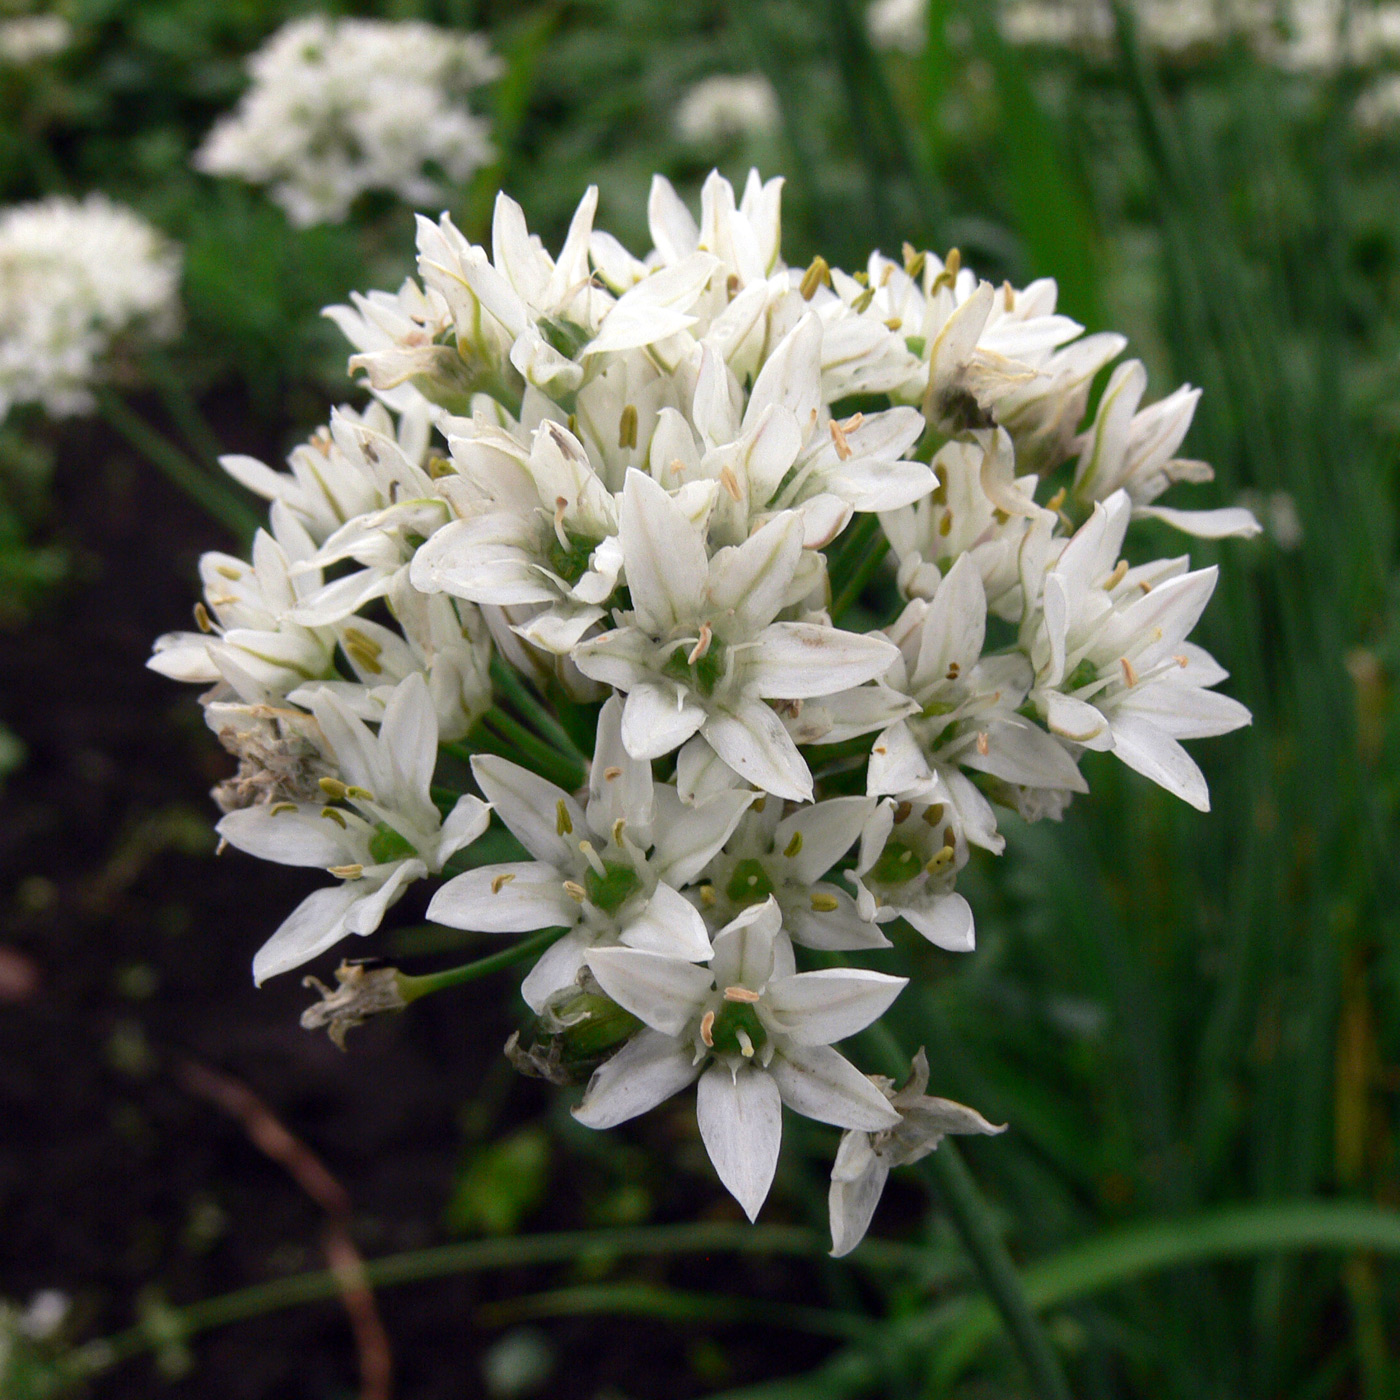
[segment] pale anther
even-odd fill
[[[1126,682],[1129,687],[1135,686],[1138,682],[1138,676],[1131,662],[1127,657],[1122,657],[1120,661]]]
[[[566,894],[577,902],[582,903],[586,897],[586,891],[583,885],[571,880],[565,880],[562,885]]]
[[[986,757],[989,752],[989,737],[986,731],[978,732],[976,740],[976,745],[977,751],[980,756]]]
[[[811,896],[810,903],[814,912],[834,912],[839,906],[839,902],[834,895],[818,893]]]
[[[853,454],[848,442],[844,426],[837,420],[833,418],[829,424],[829,430],[835,446],[838,458],[843,461],[849,460]]]
[[[351,880],[359,879],[363,873],[363,866],[357,862],[343,865],[328,867],[328,873],[342,879]]]
[[[713,1027],[715,1019],[715,1011],[706,1011],[700,1022],[700,1038],[707,1047],[713,1047],[714,1043],[713,1036]]]
[[[760,1001],[760,994],[742,986],[735,985],[724,988],[723,996],[726,1001],[750,1004],[754,1004]]]
[[[274,804],[269,808],[270,815],[275,816],[284,812],[294,812],[298,809],[295,803],[283,801]]]
[[[802,831],[795,831],[790,841],[783,852],[784,856],[790,859],[796,857],[802,849],[803,843]]]
[[[702,623],[699,632],[699,637],[694,647],[687,657],[688,664],[693,666],[708,653],[712,638],[712,630],[708,623]]]
[[[572,833],[573,825],[564,798],[559,798],[556,805],[556,832],[561,837]]]
[[[726,465],[722,470],[719,477],[720,484],[729,496],[736,502],[742,501],[742,493],[737,479],[732,469]]]
[[[493,877],[491,884],[491,890],[493,895],[499,894],[506,884],[512,881],[515,877],[514,873],[506,872]]]

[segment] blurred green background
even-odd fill
[[[889,1019],[906,1050],[927,1045],[934,1092],[971,1104],[1012,1131],[965,1149],[1073,1383],[1086,1398],[1400,1396],[1400,1161],[1400,840],[1400,578],[1396,558],[1400,367],[1400,118],[1362,117],[1400,52],[1340,42],[1305,66],[1288,57],[1300,36],[1362,23],[1373,5],[1219,6],[1106,6],[1033,44],[984,0],[928,0],[892,45],[858,0],[592,0],[408,3],[313,8],[485,30],[507,68],[485,93],[499,158],[452,201],[454,218],[480,241],[497,187],[514,194],[551,248],[588,183],[601,186],[600,224],[643,248],[649,174],[661,170],[692,198],[707,171],[783,173],[785,259],[859,266],[871,247],[951,249],[992,281],[1057,277],[1063,309],[1093,330],[1123,330],[1161,398],[1183,380],[1205,388],[1185,450],[1218,472],[1186,505],[1252,500],[1267,526],[1258,540],[1192,546],[1222,577],[1199,639],[1228,667],[1254,727],[1200,749],[1215,808],[1205,819],[1105,758],[1085,761],[1092,792],[1059,824],[1007,825],[1008,851],[963,873],[980,932],[973,956],[934,950]],[[571,1123],[560,1097],[512,1079],[495,1053],[510,1016],[494,983],[446,1020],[368,1033],[346,1061],[225,1056],[305,1134],[360,1201],[353,1134],[318,1133],[317,1094],[391,1091],[365,1064],[417,1034],[441,1092],[413,1232],[361,1237],[370,1256],[456,1237],[489,1244],[418,1271],[511,1268],[452,1301],[397,1344],[402,1395],[1020,1396],[1031,1393],[1014,1351],[979,1304],[977,1280],[916,1174],[894,1183],[871,1242],[839,1267],[820,1258],[831,1136],[793,1131],[766,1219],[743,1247],[690,1139],[671,1120],[599,1140]],[[100,189],[134,206],[185,248],[185,331],[130,393],[142,416],[196,462],[222,448],[278,456],[351,396],[339,336],[318,310],[411,271],[413,221],[390,197],[364,198],[349,223],[298,231],[260,191],[193,173],[191,151],[244,88],[243,58],[303,6],[262,0],[72,0],[73,47],[41,65],[0,68],[0,202]],[[113,1159],[158,1176],[193,1125],[159,1108],[161,1064],[208,1041],[160,1003],[177,986],[209,1016],[258,1017],[293,1037],[298,999],[222,984],[223,965],[178,971],[202,925],[206,858],[194,755],[213,748],[192,710],[152,684],[143,723],[172,726],[192,777],[167,793],[145,778],[103,799],[112,818],[44,865],[29,808],[53,804],[62,737],[44,727],[43,669],[121,567],[84,497],[111,491],[121,429],[15,412],[0,431],[0,625],[9,659],[0,710],[16,733],[0,848],[11,882],[4,947],[47,975],[37,994],[5,997],[5,1054],[22,1057],[46,1015],[91,1029],[91,1051],[156,1136]],[[277,1178],[272,1168],[217,1156],[148,1202],[158,1242],[116,1267],[117,1237],[35,1258],[36,1238],[0,1247],[0,1290],[22,1305],[40,1284],[72,1294],[71,1320],[50,1341],[11,1340],[9,1395],[40,1394],[53,1351],[145,1319],[123,1345],[164,1358],[164,1382],[141,1360],[94,1381],[98,1395],[353,1395],[355,1366],[307,1358],[354,1354],[334,1307],[321,1303],[312,1334],[237,1329],[220,1366],[185,1335],[235,1316],[185,1317],[179,1307],[248,1284],[269,1284],[259,1315],[283,1303],[275,1284],[315,1257],[234,1246]],[[172,562],[151,574],[149,637],[185,615],[197,549],[233,543],[150,475],[144,509],[171,513]],[[765,75],[781,117],[766,129],[686,136],[675,116],[685,90],[713,73]],[[135,860],[133,908],[84,904],[74,888]],[[48,974],[60,922],[85,919],[85,981]],[[159,880],[179,885],[187,936],[147,934]],[[242,873],[241,893],[265,920],[286,903],[286,878]],[[0,1177],[0,1211],[13,1220],[39,1188],[15,1165]],[[286,1352],[282,1371],[238,1373],[237,1346]],[[139,613],[102,666],[142,665]],[[201,1254],[187,1239],[196,1197],[222,1222]],[[316,1219],[287,1209],[276,1226],[314,1243]],[[237,970],[260,937],[248,916],[226,965]],[[122,1026],[153,1059],[120,1066]],[[128,984],[133,967],[159,976],[149,1000]],[[1184,547],[1164,529],[1149,540],[1158,555]],[[92,670],[94,691],[129,683]]]

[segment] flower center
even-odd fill
[[[767,1034],[752,1003],[725,1000],[710,1028],[710,1036],[714,1051],[723,1054],[739,1054],[749,1059],[766,1044]]]
[[[378,822],[369,843],[369,853],[373,864],[383,864],[416,856],[416,847],[404,836],[384,822]]]
[[[726,888],[727,897],[736,905],[745,906],[765,901],[773,892],[774,888],[770,876],[760,861],[754,858],[749,858],[740,862],[735,868]]]
[[[889,885],[907,882],[919,874],[923,863],[915,852],[901,841],[890,840],[869,874],[876,882]]]
[[[584,886],[587,897],[597,908],[607,913],[615,912],[641,885],[640,878],[632,867],[620,863],[604,862],[602,875],[590,867],[584,874]]]

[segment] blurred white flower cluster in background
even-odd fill
[[[493,157],[488,120],[468,109],[469,95],[502,71],[482,36],[450,32],[419,21],[396,22],[311,16],[286,23],[247,63],[253,83],[234,112],[218,122],[195,157],[199,169],[265,186],[295,225],[343,221],[357,197],[369,190],[389,191],[408,203],[439,203]]]
[[[770,82],[761,73],[737,75],[715,75],[699,81],[681,97],[676,109],[675,127],[682,139],[695,144],[714,144],[745,135],[765,135],[776,130],[780,122],[780,110],[776,94]]]
[[[783,1106],[845,1130],[830,1193],[835,1248],[856,1246],[891,1168],[929,1152],[945,1133],[998,1131],[970,1109],[926,1096],[927,1064],[902,1089],[862,1073],[833,1045],[878,1021],[906,980],[846,958],[882,959],[894,933],[956,952],[974,948],[974,913],[956,885],[974,850],[1001,853],[998,808],[1054,819],[1087,787],[1079,760],[1101,750],[1204,811],[1207,785],[1182,743],[1248,724],[1246,708],[1214,690],[1226,672],[1188,639],[1217,581],[1183,555],[1129,562],[1124,536],[1143,517],[1211,538],[1258,531],[1246,509],[1184,511],[1159,504],[1173,482],[1208,480],[1209,467],[1178,455],[1200,392],[1186,386],[1150,405],[1140,362],[1118,364],[1088,417],[1093,382],[1126,346],[1057,312],[1055,282],[992,286],[960,262],[910,247],[851,272],[781,259],[781,183],[753,173],[740,193],[716,173],[705,183],[698,219],[660,176],[649,194],[651,248],[639,257],[595,225],[596,189],[585,194],[556,259],[502,194],[488,250],[442,219],[418,219],[418,278],[330,309],[377,401],[364,413],[343,407],[279,471],[246,456],[224,459],[228,472],[271,504],[249,560],[207,554],[196,631],[160,637],[151,666],[203,686],[206,717],[240,767],[218,790],[223,840],[257,857],[326,870],[332,882],[307,896],[256,956],[257,980],[298,967],[352,933],[369,935],[414,881],[435,882],[427,917],[448,926],[526,940],[525,999],[538,1019],[515,1060],[559,1079],[593,1071],[577,1117],[598,1129],[628,1120],[695,1082],[700,1131],[719,1176],[752,1218],[766,1198],[778,1158]],[[893,565],[879,617],[859,606],[887,553]]]
[[[72,27],[62,16],[50,14],[34,14],[0,21],[0,64],[23,66],[61,54],[72,42]]]
[[[129,338],[168,339],[179,327],[180,252],[139,216],[97,193],[80,200],[62,196],[0,210],[0,420],[18,403],[37,402],[53,417],[85,412],[93,406],[93,387],[106,376],[113,356]]]

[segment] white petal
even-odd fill
[[[387,703],[379,733],[379,747],[395,777],[399,805],[431,806],[430,787],[437,757],[438,735],[437,716],[423,672],[415,671],[397,685]],[[375,793],[382,804],[389,805],[388,794]]]
[[[933,944],[948,951],[961,952],[972,951],[975,946],[975,929],[973,911],[964,897],[954,892],[948,892],[928,902],[910,906],[895,906],[913,928]]]
[[[615,694],[607,700],[598,718],[593,757],[590,767],[590,789],[587,820],[592,831],[601,837],[610,834],[619,818],[624,820],[634,841],[644,849],[651,845],[655,805],[650,762],[630,757],[624,745],[621,732],[623,701]]]
[[[986,754],[977,746],[960,753],[958,761],[965,766],[989,773],[1013,784],[1043,788],[1062,788],[1077,792],[1088,792],[1087,784],[1074,761],[1058,741],[1030,721],[1018,715],[1002,715],[987,724],[984,731],[988,740]]]
[[[676,785],[678,794],[685,805],[693,805],[735,787],[741,781],[736,773],[719,758],[707,741],[697,735],[687,742],[677,754]]]
[[[842,1257],[852,1252],[864,1238],[883,1192],[890,1168],[872,1155],[864,1171],[848,1179],[837,1179],[834,1173],[829,1190],[829,1212],[833,1246],[831,1252],[832,1257]]]
[[[775,969],[775,946],[781,930],[781,910],[771,895],[767,900],[744,910],[715,936],[710,970],[716,987],[741,986],[758,992],[767,984]]]
[[[496,755],[477,754],[471,760],[473,775],[487,800],[507,827],[535,859],[562,871],[571,870],[578,862],[578,842],[585,834],[584,813],[572,796],[533,772]],[[560,833],[559,805],[562,801],[568,830]]]
[[[640,625],[656,636],[664,636],[680,624],[698,619],[708,566],[703,534],[688,520],[680,506],[661,486],[636,468],[629,468],[624,486],[619,534],[626,562],[626,577]]]
[[[896,1126],[901,1119],[879,1088],[829,1045],[801,1046],[785,1040],[777,1049],[769,1068],[784,1103],[804,1116],[841,1127],[875,1131]]]
[[[595,934],[590,930],[576,929],[545,949],[523,980],[520,987],[521,997],[536,1014],[542,1013],[548,1000],[554,993],[575,985],[578,973],[595,944]]]
[[[901,721],[892,725],[876,738],[867,770],[867,785],[869,794],[875,797],[909,792],[931,782],[934,777],[920,746],[906,723]]]
[[[436,858],[438,868],[455,853],[473,842],[486,831],[490,820],[490,807],[472,795],[461,796],[442,824]]]
[[[705,867],[724,845],[756,797],[752,791],[731,789],[688,807],[680,805],[666,787],[657,792],[660,805],[656,847],[651,856],[651,865],[661,879],[679,889],[698,878]]]
[[[697,1090],[697,1119],[702,1139],[720,1180],[742,1206],[751,1221],[755,1219],[769,1191],[777,1163],[781,1139],[781,1102],[778,1088],[767,1073],[746,1065],[733,1072],[724,1064],[714,1064],[701,1076]]]
[[[608,996],[654,1029],[673,1036],[678,1035],[698,1016],[705,1000],[713,990],[713,977],[708,969],[655,953],[625,948],[594,949],[587,958],[588,966]]]
[[[1057,692],[1050,692],[1045,697],[1047,726],[1052,734],[1069,741],[1096,750],[1108,749],[1113,745],[1107,717],[1092,704]]]
[[[829,884],[819,884],[812,887],[811,895],[824,895],[836,901],[837,908],[828,910],[814,910],[802,899],[784,902],[784,926],[794,942],[810,948],[831,951],[873,950],[892,946],[876,924],[861,919],[854,900],[843,890]]]
[[[1210,690],[1164,681],[1156,684],[1141,686],[1115,699],[1114,719],[1123,714],[1135,714],[1148,720],[1176,739],[1215,737],[1248,725],[1253,721],[1250,711],[1238,701]]]
[[[317,891],[301,902],[257,953],[253,962],[253,979],[258,986],[269,977],[294,969],[315,957],[347,936],[346,917],[361,895],[352,881]]]
[[[796,512],[786,511],[775,517],[739,546],[720,550],[711,563],[708,595],[714,612],[733,615],[734,635],[748,636],[769,623],[785,603],[803,548],[804,522]]]
[[[1121,714],[1113,719],[1114,753],[1129,766],[1202,812],[1209,811],[1209,793],[1204,777],[1195,762],[1176,740],[1148,720],[1134,714]]]
[[[706,711],[682,688],[669,681],[638,683],[627,695],[621,723],[621,737],[627,752],[636,760],[650,760],[671,752],[692,737],[706,721]]]
[[[1251,537],[1261,533],[1262,527],[1251,511],[1243,507],[1223,508],[1211,510],[1189,511],[1164,507],[1146,506],[1137,508],[1134,512],[1135,517],[1155,518],[1197,538],[1214,539],[1229,537]]]
[[[690,1045],[650,1029],[643,1029],[593,1074],[582,1102],[572,1110],[575,1118],[586,1126],[597,1129],[610,1128],[648,1111],[684,1088],[698,1077],[699,1072]]]
[[[768,626],[759,634],[755,647],[745,655],[744,683],[756,694],[772,698],[801,699],[831,695],[882,676],[899,656],[897,647],[881,636],[856,634],[813,623],[781,622]]]
[[[358,821],[348,831],[332,819],[321,818],[322,806],[304,805],[293,811],[282,810],[273,814],[273,804],[238,809],[224,816],[215,828],[219,836],[238,849],[258,858],[288,865],[325,868],[354,863],[365,863],[367,836]]]
[[[627,922],[620,935],[622,945],[690,962],[708,961],[712,950],[706,925],[698,910],[669,885],[659,884],[641,914]]]
[[[780,1022],[787,1037],[799,1045],[826,1045],[854,1034],[874,1022],[892,1003],[909,980],[862,969],[825,969],[771,981],[764,996],[764,1005]]]
[[[519,933],[574,924],[580,906],[565,892],[559,872],[550,865],[532,862],[515,862],[481,867],[454,877],[437,891],[428,907],[426,918],[446,926],[490,933]]]
[[[785,854],[795,839],[800,837],[799,848],[793,856],[787,858],[788,879],[807,886],[820,879],[856,842],[875,805],[873,799],[851,796],[830,799],[798,810],[777,825],[774,833],[773,849]]]
[[[810,801],[812,796],[812,778],[805,762],[776,714],[766,705],[756,700],[742,701],[736,713],[717,712],[707,716],[701,732],[719,756],[742,777],[767,792],[796,801]]]

